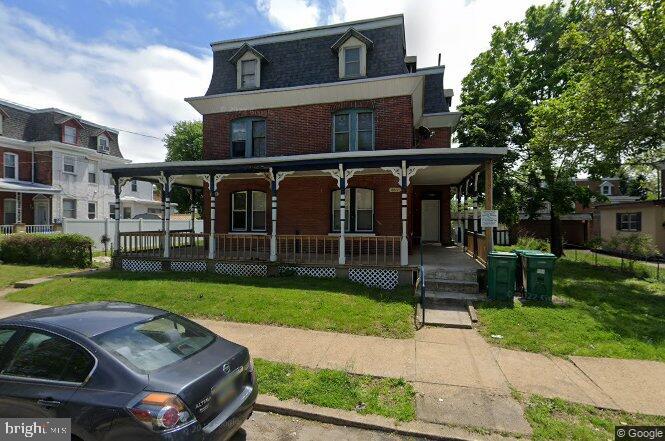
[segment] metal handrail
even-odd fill
[[[420,281],[421,299],[420,299],[422,315],[422,323],[424,327],[425,321],[425,273],[423,253],[423,243],[421,238],[419,247],[420,255]]]

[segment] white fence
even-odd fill
[[[116,221],[112,219],[98,220],[89,220],[65,219],[63,223],[63,232],[68,233],[77,233],[88,236],[94,240],[94,250],[104,250],[104,246],[102,242],[102,237],[106,236],[112,241],[107,244],[109,251],[118,247],[115,243]],[[122,219],[120,222],[120,232],[162,231],[162,220],[144,219]],[[172,231],[181,230],[192,230],[192,220],[180,221],[172,220],[170,226]],[[194,232],[199,233],[203,233],[203,220],[196,220],[194,223]]]

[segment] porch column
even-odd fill
[[[406,161],[402,161],[400,181],[401,189],[401,211],[402,233],[400,244],[400,264],[404,266],[408,265],[408,250],[407,227],[407,203],[408,199],[407,190],[408,185],[407,178],[407,168]]]
[[[22,198],[23,193],[19,192],[16,192],[15,197],[15,202],[16,206],[15,211],[16,215],[15,218],[15,223],[18,224],[22,224],[23,222]]]
[[[114,209],[114,214],[116,226],[115,233],[115,245],[114,254],[118,255],[121,249],[120,238],[120,205],[121,185],[120,180],[117,176],[113,176],[114,187],[115,201],[113,209]]]
[[[277,227],[277,197],[278,185],[274,175],[271,170],[270,176],[271,180],[271,227],[270,250],[270,261],[273,262],[277,261],[277,241],[276,237]]]
[[[345,194],[346,184],[345,173],[344,169],[343,164],[339,163],[339,172],[340,180],[339,178],[340,198],[340,226],[339,247],[339,257],[338,261],[339,265],[345,265],[345,230],[346,218],[345,220],[346,204]]]
[[[463,202],[461,202],[460,222],[461,228],[461,236],[463,249],[466,250],[466,214],[467,216],[466,210],[467,196],[468,194],[467,189],[467,184],[465,181],[463,191]]]
[[[171,175],[163,175],[164,183],[164,226],[164,247],[163,258],[170,258],[170,210],[171,206],[170,202],[171,184]]]
[[[209,242],[208,259],[214,259],[216,254],[215,233],[216,211],[216,194],[217,190],[218,174],[211,173],[208,177],[209,188],[210,208],[210,223]]]
[[[195,191],[197,191],[193,188],[189,188],[188,191],[190,197],[191,217],[191,223],[192,233],[195,233],[195,208],[194,204],[195,198]]]
[[[462,242],[463,238],[462,232],[461,211],[461,189],[458,183],[456,190],[457,209],[456,224],[456,241],[458,244]]]
[[[485,169],[485,210],[493,210],[493,162],[494,161],[490,160],[486,162],[484,169]],[[494,241],[493,228],[485,228],[485,235],[487,243],[487,249],[488,253],[493,251]]]

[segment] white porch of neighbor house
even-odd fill
[[[412,284],[417,267],[409,259],[410,244],[413,240],[413,229],[409,225],[409,191],[415,185],[458,185],[483,167],[491,169],[491,159],[504,153],[505,149],[482,148],[478,149],[430,149],[422,151],[402,150],[265,158],[255,158],[179,163],[133,164],[106,169],[114,176],[116,199],[116,219],[119,219],[120,193],[123,185],[131,179],[140,179],[158,183],[163,187],[164,232],[122,233],[117,229],[116,265],[125,269],[143,270],[210,271],[221,273],[256,275],[291,271],[305,275],[358,278],[358,273],[365,273],[364,279],[390,279],[379,285],[392,288],[399,283]],[[280,185],[287,179],[324,176],[333,179],[340,192],[338,220],[342,227],[336,235],[279,234],[278,208],[280,201]],[[400,235],[352,235],[346,233],[347,211],[345,190],[354,176],[372,177],[376,175],[392,175],[401,198],[401,206],[395,206],[395,215],[400,217]],[[238,179],[258,179],[266,179],[270,186],[269,226],[264,233],[242,234],[233,232],[217,233],[216,228],[217,199],[220,189]],[[209,209],[207,233],[175,232],[170,227],[171,189],[177,185],[196,191],[204,191]]]

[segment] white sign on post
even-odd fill
[[[498,210],[481,210],[481,228],[494,228],[498,227],[499,222],[498,221]]]

